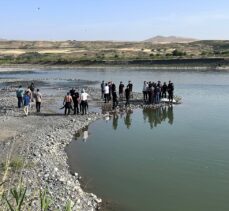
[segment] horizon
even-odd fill
[[[225,0],[221,0],[217,2],[210,2],[206,0],[198,1],[197,0],[184,2],[180,0],[164,0],[163,2],[146,0],[139,1],[137,0],[124,0],[126,1],[117,0],[113,2],[105,0],[99,0],[95,1],[89,0],[68,0],[64,2],[57,2],[53,0],[47,1],[43,0],[33,1],[25,0],[22,2],[4,1],[0,3],[0,21],[1,25],[0,38],[8,40],[35,41],[65,41],[69,40],[86,41],[140,42],[159,35],[168,37],[172,36],[188,38],[193,38],[199,40],[229,40],[229,31],[228,26],[229,16],[227,10],[229,6],[229,2]]]

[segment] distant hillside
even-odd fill
[[[161,44],[176,43],[188,43],[192,42],[197,41],[197,39],[189,38],[181,37],[171,36],[165,37],[167,36],[157,36],[152,38],[151,38],[144,41],[145,42],[149,42],[157,44]]]

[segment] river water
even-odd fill
[[[229,73],[223,72],[175,71],[144,70],[123,68],[119,69],[106,68],[108,69],[93,69],[57,70],[39,70],[32,73],[26,72],[22,74],[15,73],[11,74],[1,73],[0,78],[15,78],[38,79],[47,78],[48,80],[59,79],[68,81],[74,79],[97,80],[112,80],[117,83],[122,80],[125,84],[129,79],[133,82],[135,91],[141,91],[143,80],[160,81],[172,80],[175,85],[175,94],[181,96],[183,103],[176,106],[151,110],[138,109],[117,115],[113,114],[109,120],[100,120],[92,124],[81,133],[76,135],[71,143],[66,149],[72,171],[78,172],[84,179],[86,189],[113,203],[112,210],[125,211],[180,211],[225,211],[229,210],[228,196],[229,190],[229,115],[228,111],[229,99]]]

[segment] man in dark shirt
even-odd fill
[[[112,94],[113,96],[113,92],[116,92],[116,85],[112,82],[111,88]]]
[[[122,100],[124,96],[124,85],[121,80],[119,87],[119,98]]]
[[[104,93],[105,85],[104,79],[101,84],[101,99],[104,99],[105,97]]]
[[[74,107],[74,115],[77,114],[79,114],[79,92],[74,92],[74,94],[72,96]]]
[[[113,107],[114,110],[118,105],[117,94],[115,89],[112,93]]]
[[[125,90],[126,104],[126,106],[130,104],[129,99],[130,101],[130,90],[128,86],[127,87]]]
[[[165,81],[162,87],[162,98],[166,98],[167,86],[166,82]]]
[[[133,83],[132,85],[131,81],[129,81],[127,86],[128,86],[130,94],[130,97],[134,98],[133,97]]]
[[[173,84],[170,80],[167,88],[168,94],[168,96],[169,102],[173,102],[174,85]]]

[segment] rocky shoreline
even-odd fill
[[[105,110],[105,113],[97,112],[90,112],[86,115],[77,115],[63,116],[63,111],[59,110],[59,104],[67,90],[61,89],[51,94],[44,95],[44,100],[42,104],[42,110],[41,114],[36,114],[33,107],[29,116],[25,117],[22,110],[16,109],[17,101],[15,95],[15,89],[12,84],[22,83],[18,80],[6,79],[1,82],[8,82],[8,86],[0,89],[0,126],[3,131],[0,136],[0,159],[6,168],[0,168],[0,184],[4,181],[4,185],[1,189],[1,193],[9,194],[9,189],[18,184],[22,178],[23,185],[27,187],[25,209],[30,210],[40,210],[39,193],[39,189],[46,190],[52,201],[51,210],[64,210],[66,203],[70,202],[72,206],[72,210],[91,211],[100,209],[102,200],[92,193],[87,193],[81,188],[80,181],[80,175],[76,172],[71,172],[67,160],[68,159],[65,150],[66,145],[70,143],[77,132],[86,126],[99,119],[106,117],[110,113]],[[89,102],[89,106],[99,107],[103,107],[103,103],[100,98],[100,91],[92,87],[86,87],[92,82],[84,81],[87,92],[92,96]],[[142,93],[134,93],[134,99],[128,109],[143,108],[163,106],[162,104],[158,105],[142,105]],[[13,169],[9,163],[19,159],[23,161],[21,167],[17,169]],[[126,109],[123,102],[115,112],[118,112]],[[5,200],[0,200],[0,208],[6,208]],[[82,85],[83,82],[78,80],[78,82]],[[107,107],[111,107],[110,103]]]
[[[6,163],[7,159],[11,160],[19,159],[23,160],[23,166],[15,171],[9,169],[5,178],[3,170],[1,168],[1,182],[5,182],[4,187],[4,192],[8,193],[10,188],[17,184],[21,178],[27,189],[26,205],[28,209],[35,210],[40,210],[40,204],[37,193],[39,189],[47,190],[52,200],[51,210],[64,210],[64,207],[68,201],[72,201],[73,210],[97,210],[102,200],[98,198],[93,194],[84,192],[81,188],[77,172],[70,173],[67,161],[67,156],[65,152],[65,146],[72,141],[73,135],[80,129],[98,119],[104,116],[98,113],[92,112],[83,116],[79,115],[75,116],[71,115],[66,117],[61,114],[51,112],[38,115],[37,116],[33,110],[28,117],[24,117],[23,112],[18,110],[15,106],[17,101],[13,95],[9,97],[9,91],[0,91],[1,106],[0,125],[6,133],[10,134],[9,131],[16,131],[16,133],[5,137],[1,135],[1,159],[2,163]],[[4,210],[6,205],[1,200],[0,205]],[[44,101],[44,107],[48,105]]]

